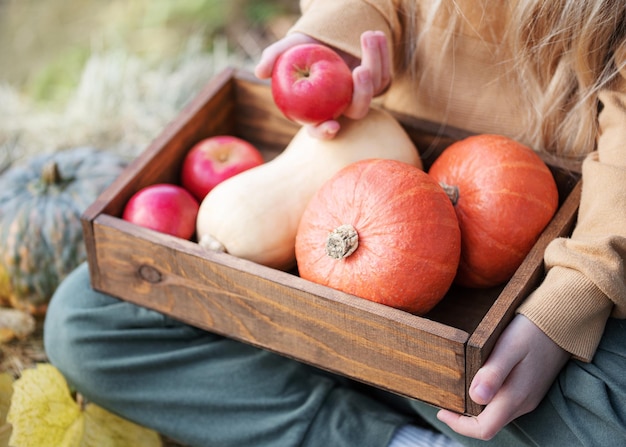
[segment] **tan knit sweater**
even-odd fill
[[[626,71],[613,91],[603,91],[599,98],[604,106],[599,116],[600,130],[595,151],[589,153],[583,164],[583,190],[577,226],[571,237],[554,240],[545,252],[547,275],[541,286],[528,297],[518,310],[530,319],[558,344],[577,358],[588,361],[593,357],[608,317],[626,318],[626,279],[624,267],[626,256]],[[392,84],[382,100],[386,108],[439,123],[444,123],[476,133],[499,133],[525,142],[520,109],[515,100],[518,89],[505,74],[512,66],[505,60],[499,60],[494,48],[494,29],[506,29],[506,13],[493,6],[486,18],[483,10],[478,11],[475,0],[457,0],[464,15],[472,24],[456,42],[449,54],[441,54],[443,33],[434,28],[424,46],[420,47],[419,61],[446,60],[445,64],[430,64],[428,73],[419,86],[408,76],[395,76]],[[391,0],[301,0],[302,15],[291,31],[307,34],[327,44],[356,56],[360,55],[359,36],[365,30],[381,30],[387,34],[391,52],[401,47],[402,21]],[[428,83],[429,76],[439,82]]]

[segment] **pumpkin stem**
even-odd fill
[[[327,255],[334,259],[340,260],[349,256],[358,248],[358,234],[355,228],[349,224],[344,224],[333,230],[328,236],[326,246],[326,251]]]
[[[453,185],[449,185],[443,182],[439,182],[440,185],[448,196],[451,201],[453,205],[456,205],[458,201],[459,197],[459,189],[458,187]]]
[[[53,160],[50,160],[43,166],[41,176],[42,182],[43,180],[44,185],[51,185],[61,183],[62,179],[58,166],[57,162]]]

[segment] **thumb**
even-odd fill
[[[261,79],[269,78],[271,75],[275,61],[285,51],[292,47],[301,44],[318,42],[311,37],[301,33],[293,33],[269,46],[263,51],[260,59],[254,70],[256,76]]]
[[[469,391],[470,398],[479,405],[487,405],[501,388],[513,370],[524,358],[523,352],[513,349],[502,349],[505,347],[497,345],[484,365],[477,372],[471,383]]]
[[[479,405],[486,405],[491,401],[506,379],[508,372],[500,369],[487,366],[483,366],[477,373],[471,383],[469,393],[471,399]]]

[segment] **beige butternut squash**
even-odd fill
[[[287,270],[295,266],[295,237],[301,217],[309,201],[320,187],[342,168],[356,161],[372,158],[394,159],[423,168],[417,149],[397,120],[383,109],[371,108],[367,116],[359,121],[340,117],[341,130],[333,140],[322,140],[311,137],[305,127],[300,129],[283,152],[273,160],[232,177],[217,185],[202,201],[197,220],[197,235],[199,243],[208,249],[225,251],[229,254],[277,269]]]

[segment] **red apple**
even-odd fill
[[[234,136],[220,135],[201,140],[192,147],[184,159],[181,174],[181,184],[201,202],[208,192],[221,182],[239,173],[264,163],[262,155],[258,149],[250,143]]]
[[[138,191],[130,198],[125,207],[122,218],[138,225],[185,239],[191,239],[195,231],[196,220],[199,208],[199,203],[187,190],[177,185],[161,183],[149,186]]]
[[[291,47],[277,58],[272,72],[271,87],[274,100],[277,106],[287,118],[302,124],[316,124],[339,117],[350,103],[352,99],[353,89],[353,82],[351,70],[343,59],[333,50],[323,45],[317,44],[304,44]]]

